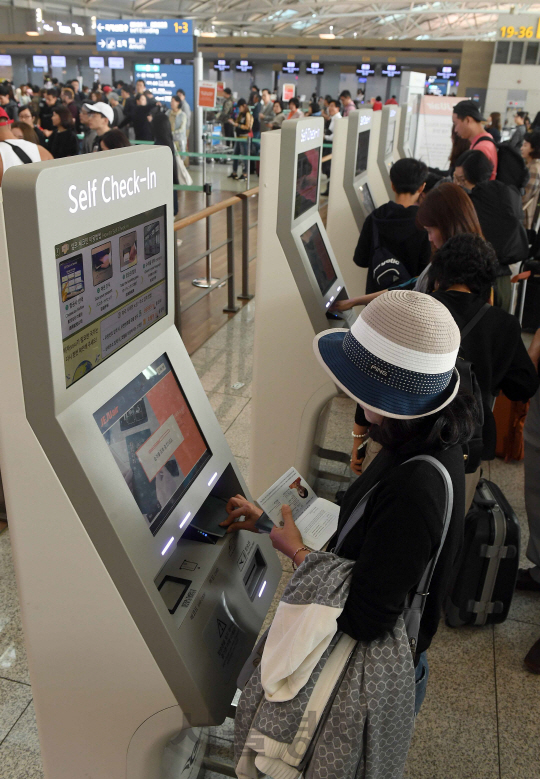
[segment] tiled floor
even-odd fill
[[[407,779],[537,779],[540,775],[540,678],[526,672],[522,660],[529,647],[540,635],[540,596],[517,592],[507,623],[493,628],[451,630],[442,622],[429,654],[430,676],[427,695],[417,726],[408,762]],[[0,779],[37,779],[43,776],[20,622],[10,551],[9,530],[0,534]],[[246,478],[249,460],[249,432],[251,408],[251,366],[254,306],[252,301],[193,355],[193,361],[230,445]],[[524,510],[522,464],[506,464],[495,460],[486,474],[499,484],[518,514],[523,528],[522,549],[526,546],[527,532]],[[344,450],[349,446],[352,403],[344,397],[334,400],[326,446]],[[212,757],[230,764],[233,723],[228,719],[222,727],[210,729],[210,748]],[[274,607],[292,571],[290,560],[282,558],[284,572],[274,603]],[[343,465],[325,461],[324,470],[344,475],[348,469]],[[324,488],[329,494],[342,486],[337,482],[326,482]],[[218,774],[206,770],[204,779],[217,779]]]

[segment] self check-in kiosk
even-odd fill
[[[399,117],[398,106],[392,105],[382,107],[381,124],[377,157],[378,166],[386,188],[387,195],[387,199],[393,199],[394,195],[389,174],[391,168],[394,163],[398,159],[397,155],[396,138],[399,131]]]
[[[318,211],[320,176],[324,127],[323,119],[315,117],[284,122],[281,132],[264,133],[261,142],[261,157],[257,275],[257,315],[255,320],[251,439],[249,482],[255,495],[266,489],[292,464],[312,485],[317,479],[317,448],[324,436],[324,418],[321,414],[329,400],[337,394],[336,388],[317,362],[312,349],[313,335],[334,325],[341,327],[354,320],[354,312],[347,312],[347,321],[328,313],[333,300],[349,297],[341,273]]]
[[[366,271],[353,263],[354,252],[366,217],[379,205],[387,201],[386,191],[377,162],[378,140],[382,112],[374,112],[370,109],[361,109],[350,113],[346,119],[336,123],[332,153],[332,168],[327,217],[327,233],[336,253],[349,293],[354,297],[365,293]],[[384,199],[376,200],[375,192]]]
[[[176,776],[189,779],[197,774],[202,752],[199,726],[223,722],[235,693],[237,674],[251,650],[280,578],[281,568],[268,537],[244,532],[226,535],[220,526],[229,496],[249,493],[174,324],[174,301],[171,156],[167,148],[123,150],[9,169],[2,184],[7,244],[0,239],[2,357],[5,393],[0,418],[0,454],[45,775],[50,778],[156,779],[162,776],[164,746],[183,730],[187,746]]]

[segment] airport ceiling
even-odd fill
[[[311,2],[300,0],[115,0],[114,4],[103,0],[52,0],[41,3],[26,0],[31,8],[39,6],[48,11],[70,10],[75,15],[82,9],[85,16],[140,18],[191,18],[202,35],[278,35],[374,38],[399,39],[462,39],[495,40],[498,13],[540,13],[540,2],[526,4],[493,3],[477,0],[433,0],[429,2],[390,0],[383,2],[368,2],[362,0],[315,0]]]

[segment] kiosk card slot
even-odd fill
[[[257,546],[253,555],[249,563],[243,580],[250,599],[250,600],[254,600],[255,596],[263,585],[264,576],[266,572],[267,566],[265,559],[261,552],[259,547]]]
[[[168,609],[170,614],[174,614],[182,601],[192,582],[188,580],[170,575],[166,575],[162,580],[158,588]]]

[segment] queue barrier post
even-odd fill
[[[212,277],[212,248],[211,215],[207,215],[205,227],[206,241],[206,273],[205,277],[197,278],[192,281],[193,286],[206,289],[211,287],[218,282],[217,278]],[[204,182],[203,186],[206,198],[206,208],[209,208],[211,204],[211,184]],[[206,156],[204,159],[204,165],[206,168]]]
[[[226,208],[227,234],[227,284],[228,302],[226,307],[222,310],[227,313],[235,313],[240,309],[235,304],[235,280],[234,235],[234,226],[233,203]]]

